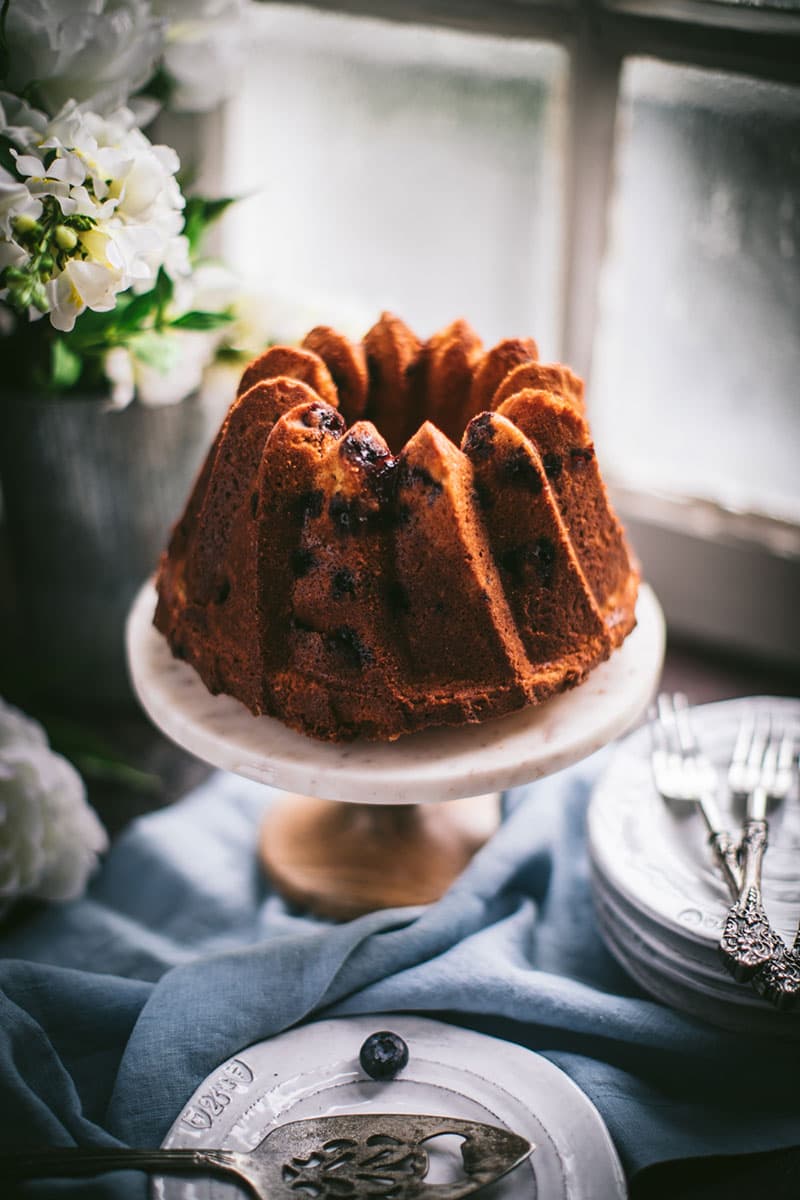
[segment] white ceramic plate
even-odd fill
[[[547,1060],[520,1046],[432,1020],[395,1013],[314,1022],[247,1048],[212,1073],[188,1101],[163,1142],[164,1147],[251,1149],[274,1127],[293,1120],[339,1113],[403,1112],[460,1117],[504,1126],[529,1139],[536,1147],[530,1159],[480,1195],[491,1200],[624,1200],[626,1189],[622,1170],[607,1130],[596,1109],[571,1080]],[[359,1049],[371,1032],[393,1029],[409,1046],[409,1065],[394,1080],[380,1083],[367,1078],[358,1064]],[[155,1177],[152,1184],[156,1200],[234,1200],[240,1193],[223,1181],[206,1178]]]
[[[643,726],[620,743],[606,771],[594,790],[588,817],[589,853],[606,886],[667,934],[696,942],[712,953],[721,932],[729,903],[727,890],[711,864],[702,819],[693,807],[672,810],[657,794],[651,776],[649,731]],[[692,723],[703,751],[721,768],[718,801],[732,831],[738,830],[743,814],[729,802],[724,778],[742,716],[748,707],[770,716],[774,730],[791,732],[800,744],[800,700],[762,696],[699,706],[692,710]],[[763,886],[765,902],[772,924],[790,945],[800,917],[800,805],[796,782],[792,795],[770,814],[770,845],[764,861]]]
[[[628,936],[636,939],[639,947],[648,949],[651,958],[657,959],[663,970],[682,973],[691,972],[694,977],[705,980],[708,985],[737,1000],[759,1006],[765,1003],[751,989],[737,983],[724,968],[716,947],[704,947],[688,938],[681,941],[669,935],[663,936],[663,927],[643,916],[620,896],[608,889],[594,874],[590,884],[595,907],[602,911],[602,917],[623,943]]]
[[[577,762],[632,727],[648,703],[661,672],[665,638],[664,618],[655,595],[647,585],[641,586],[637,609],[638,626],[609,660],[596,668],[582,685],[537,706],[475,725],[427,730],[385,744],[361,740],[343,744],[325,743],[304,736],[265,716],[255,717],[238,701],[226,695],[211,696],[192,667],[173,658],[166,641],[151,625],[157,596],[151,582],[142,588],[131,609],[127,626],[127,654],[132,681],[142,706],[157,726],[178,745],[213,765],[275,787],[324,799],[376,803],[422,803],[475,796],[530,782]]]

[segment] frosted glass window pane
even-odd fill
[[[252,195],[227,220],[225,254],[253,280],[331,320],[354,314],[371,324],[383,307],[393,309],[425,335],[463,314],[486,340],[514,334],[534,334],[547,354],[557,353],[562,230],[562,145],[567,55],[551,45],[267,5],[260,14],[260,37],[240,91],[228,109],[224,134],[226,190]]]
[[[735,509],[800,521],[800,89],[635,59],[625,65],[621,93],[611,245],[604,273],[592,385],[593,425],[607,470],[634,487],[714,500]]]

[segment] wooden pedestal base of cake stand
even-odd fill
[[[664,618],[654,592],[643,584],[637,606],[637,627],[611,659],[594,670],[584,684],[541,705],[477,725],[429,730],[387,743],[320,743],[301,735],[269,717],[254,717],[233,697],[210,695],[190,665],[173,659],[165,640],[151,625],[157,596],[151,582],[143,587],[131,608],[126,635],[130,675],[141,704],[155,724],[178,745],[213,765],[293,794],[279,798],[268,812],[260,838],[260,856],[281,895],[322,915],[345,919],[372,909],[430,902],[442,894],[498,824],[498,791],[530,782],[577,762],[631,728],[649,703],[661,673],[665,642]]]
[[[347,803],[291,794],[277,801],[266,817],[260,835],[259,856],[277,890],[288,900],[321,916],[344,920],[376,909],[428,903],[439,899],[495,830],[500,820],[500,793],[447,801],[439,805],[370,805]]]

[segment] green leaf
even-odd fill
[[[51,383],[55,390],[67,390],[74,386],[80,377],[83,365],[81,357],[71,349],[63,338],[57,338],[52,342],[51,351]]]
[[[141,95],[151,97],[165,107],[168,106],[174,94],[176,85],[174,80],[160,64],[155,73],[141,90]]]
[[[0,166],[4,167],[15,179],[18,177],[15,159],[11,152],[15,147],[13,142],[6,136],[0,134]]]
[[[120,332],[124,333],[139,329],[143,326],[147,319],[155,314],[159,305],[159,298],[154,288],[146,293],[134,296],[122,307],[117,300],[117,316],[116,327]]]
[[[41,719],[46,729],[51,746],[55,751],[70,759],[85,778],[104,782],[119,783],[141,793],[154,796],[163,794],[164,788],[163,780],[159,776],[134,765],[114,747],[90,728],[61,717],[44,715]]]
[[[138,335],[129,341],[129,350],[143,363],[154,368],[164,375],[176,364],[179,353],[179,347],[174,344],[176,339],[151,331]]]
[[[169,303],[173,296],[174,290],[174,286],[172,281],[163,268],[160,267],[153,292],[157,301],[158,315],[158,319],[162,320],[164,310]]]
[[[189,242],[191,253],[196,252],[209,225],[219,218],[229,206],[236,201],[236,197],[225,197],[214,199],[199,197],[191,197],[187,200],[184,212],[184,227],[183,232]]]
[[[170,327],[176,329],[204,331],[212,330],[230,323],[233,319],[232,314],[225,312],[217,312],[194,310],[184,314],[170,322]]]
[[[93,218],[85,214],[75,213],[62,217],[61,223],[79,231],[86,231],[92,228],[96,223]]]
[[[231,346],[226,346],[222,345],[217,351],[216,356],[217,361],[227,363],[241,363],[244,367],[252,358],[252,353],[249,351],[241,350]]]
[[[117,300],[117,309],[106,312],[96,312],[90,309],[85,310],[77,319],[74,330],[69,334],[69,346],[75,352],[83,354],[90,352],[103,352],[115,344],[114,333],[119,316],[119,308],[122,295]]]
[[[142,770],[120,759],[77,751],[72,756],[73,764],[85,778],[115,784],[121,784],[143,795],[158,796],[164,792],[163,782],[159,776]]]

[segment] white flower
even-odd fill
[[[65,332],[71,331],[77,318],[87,307],[99,312],[110,311],[115,307],[117,294],[122,275],[102,263],[72,259],[66,265],[63,271],[47,284],[46,291],[51,323],[55,328]]]
[[[86,226],[70,248],[52,247],[50,274],[42,278],[53,326],[67,332],[86,307],[99,312],[112,310],[116,294],[129,288],[139,293],[151,289],[162,266],[174,279],[189,271],[188,243],[182,233],[184,200],[175,177],[180,162],[171,148],[152,144],[136,126],[132,112],[122,108],[108,117],[83,111],[71,101],[50,122],[30,111],[13,114],[30,123],[14,127],[17,149],[12,149],[18,178],[5,170],[0,177],[0,240],[20,248],[13,222],[21,213],[37,217],[48,204],[67,219],[82,218]],[[18,263],[19,255],[7,249],[3,258]],[[2,96],[4,114],[12,108]]]
[[[41,201],[34,197],[25,183],[0,166],[0,233],[10,240],[13,234],[12,224],[16,217],[24,215],[37,219],[41,214],[42,208]]]
[[[214,333],[186,330],[172,330],[159,334],[144,333],[131,339],[125,347],[118,346],[109,351],[104,357],[104,373],[112,386],[109,409],[125,408],[136,396],[144,406],[157,407],[178,403],[196,391],[202,382],[204,372],[214,358],[219,338]]]
[[[137,359],[134,352],[136,387],[140,402],[149,407],[156,407],[176,403],[197,391],[201,384],[205,370],[214,359],[220,336],[215,332],[176,330],[167,335],[173,343],[174,361],[164,370],[148,362]]]
[[[20,94],[32,85],[39,100],[49,113],[56,113],[70,98],[100,113],[112,111],[143,86],[153,74],[163,46],[164,22],[156,16],[147,0],[93,0],[79,5],[73,0],[12,0],[6,16],[6,36],[9,53],[9,72],[4,86]]]
[[[125,346],[115,346],[104,357],[104,373],[111,385],[110,409],[125,408],[136,396],[144,406],[156,407],[180,402],[201,387],[221,345],[228,345],[229,324],[210,330],[168,329],[160,333],[147,331],[131,338]],[[194,310],[219,313],[234,310],[239,288],[237,279],[228,269],[217,263],[207,262],[198,265],[194,271],[178,281],[165,315],[170,321]],[[257,348],[263,348],[264,337]]]
[[[168,20],[163,62],[175,86],[169,102],[175,111],[208,111],[234,92],[241,75],[252,40],[256,6],[248,0],[153,0],[153,9]]]
[[[70,900],[82,892],[101,852],[107,848],[107,836],[95,813],[86,802],[84,785],[80,776],[66,760],[52,751],[40,726],[0,700],[0,904],[25,896],[48,900]]]
[[[191,310],[218,312],[233,308],[241,294],[241,284],[237,275],[221,263],[211,260],[206,260],[197,264],[190,277],[176,286],[173,303],[176,316]]]
[[[2,91],[0,95],[0,127],[5,135],[13,143],[21,148],[35,145],[39,137],[44,135],[47,124],[47,116],[14,94]]]
[[[232,320],[219,331],[219,344],[246,359],[252,358],[261,353],[274,335],[274,322],[277,318],[276,307],[272,300],[263,292],[244,286],[239,276],[219,262],[208,260],[197,265],[190,278],[175,288],[175,305],[178,312],[194,309],[206,311],[228,311]],[[294,331],[290,340],[300,340],[305,331]],[[234,364],[233,369],[241,372],[240,365]]]
[[[231,307],[233,319],[225,334],[225,345],[246,360],[263,352],[265,346],[275,337],[274,322],[278,319],[275,307],[264,293],[243,287],[234,298]],[[293,332],[292,338],[286,340],[299,340],[302,335]]]
[[[132,356],[127,348],[123,346],[115,346],[105,354],[103,362],[103,369],[106,378],[111,385],[111,392],[108,408],[117,410],[125,408],[133,401],[135,394],[135,376]]]

